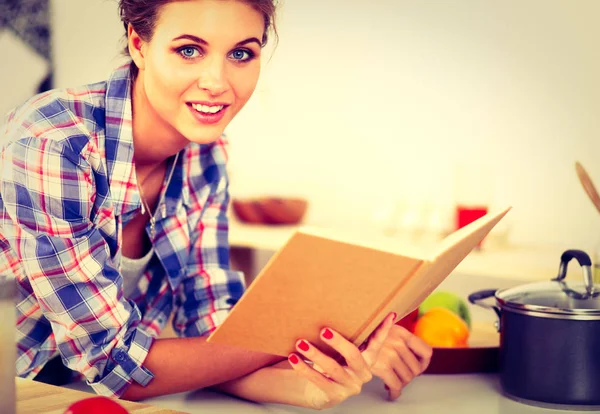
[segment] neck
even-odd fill
[[[144,71],[138,71],[137,77],[133,80],[132,103],[134,158],[136,165],[141,168],[148,168],[162,163],[167,159],[182,150],[188,144],[187,140],[182,136],[171,126],[164,121],[149,103],[144,87]]]

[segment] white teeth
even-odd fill
[[[205,113],[214,114],[222,110],[224,107],[223,105],[215,106],[210,106],[198,104],[192,104],[192,107],[197,111]]]

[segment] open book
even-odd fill
[[[328,347],[320,340],[319,333],[323,327],[331,327],[359,347],[390,312],[396,312],[399,319],[411,312],[437,287],[509,211],[511,207],[484,216],[444,238],[434,250],[426,254],[395,250],[391,244],[380,246],[341,239],[323,231],[297,230],[286,243],[269,261],[225,320],[208,338],[208,342],[226,344],[275,355],[285,356],[294,351],[295,341],[306,338],[325,352]]]

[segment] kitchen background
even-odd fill
[[[600,184],[600,24],[600,2],[595,0],[507,0],[500,2],[477,0],[395,0],[359,1],[285,0],[281,6],[278,21],[280,40],[275,50],[266,49],[262,77],[254,97],[230,127],[232,192],[236,198],[264,195],[304,196],[310,202],[306,223],[334,227],[361,226],[374,229],[406,231],[421,226],[430,232],[443,232],[452,226],[452,212],[456,203],[483,203],[491,208],[512,205],[513,209],[497,230],[510,245],[548,245],[592,251],[600,242],[600,217],[585,194],[577,178],[574,163],[580,161],[595,181]],[[50,52],[45,55],[30,44],[4,19],[0,20],[1,80],[0,109],[4,112],[41,87],[51,73],[52,86],[63,87],[105,79],[110,69],[121,61],[123,28],[118,17],[116,0],[56,0],[21,2],[0,1],[5,18],[7,4],[49,6]]]

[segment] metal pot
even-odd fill
[[[547,282],[532,283],[501,290],[483,290],[469,295],[469,301],[474,304],[495,310],[499,318],[497,324],[500,335],[499,362],[501,387],[506,395],[526,403],[556,405],[566,405],[576,408],[586,409],[590,406],[600,406],[600,286],[593,283],[590,258],[584,251],[568,250],[562,253],[558,276]],[[584,281],[577,283],[567,283],[565,279],[568,264],[574,257],[583,269]],[[481,301],[495,297],[495,305],[486,304]]]

